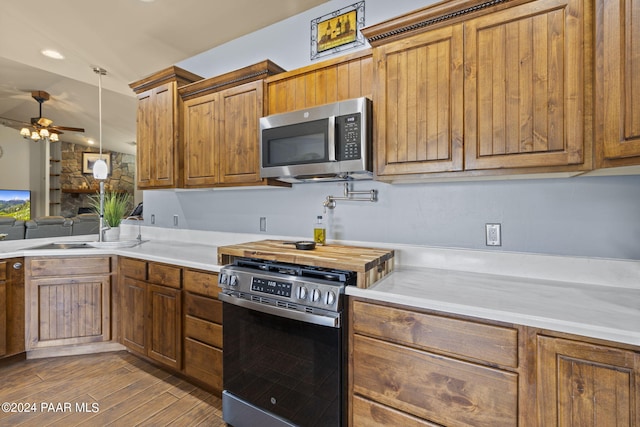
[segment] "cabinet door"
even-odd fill
[[[218,183],[218,164],[219,124],[217,110],[219,97],[217,92],[185,101],[183,107],[184,163],[184,180],[186,186],[206,186]]]
[[[149,357],[177,370],[181,369],[182,333],[181,310],[181,290],[155,285],[148,284],[149,318],[147,344]]]
[[[537,376],[539,421],[541,426],[563,426],[586,427],[607,426],[628,427],[640,425],[640,402],[638,401],[640,393],[640,355],[630,351],[555,338],[538,336],[538,371]]]
[[[604,144],[604,159],[640,157],[640,42],[640,0],[598,0],[596,7],[596,132],[597,144]],[[633,162],[628,164],[640,164],[640,159],[636,158]]]
[[[382,46],[374,50],[375,73],[374,112],[377,137],[377,175],[411,174],[462,170],[463,94],[463,32],[460,24],[425,33]]]
[[[221,127],[219,150],[220,168],[219,179],[221,183],[230,184],[260,182],[259,168],[260,164],[259,135],[258,131],[259,119],[263,114],[263,81],[258,81],[239,86],[220,92],[220,107],[219,111]]]
[[[136,143],[137,151],[137,180],[139,188],[151,188],[153,185],[151,167],[154,160],[153,151],[153,142],[155,131],[155,118],[153,106],[153,90],[148,90],[138,95],[137,114],[137,139]]]
[[[538,0],[473,19],[465,23],[465,169],[523,168],[528,167],[561,166],[583,164],[585,155],[584,112],[584,71],[583,34],[584,22],[582,0]]]
[[[125,276],[121,276],[122,280],[121,288],[122,296],[122,303],[121,315],[123,344],[132,350],[142,354],[146,354],[146,346],[147,326],[146,322],[147,316],[147,283]]]
[[[177,186],[176,175],[177,162],[176,131],[177,127],[176,122],[176,84],[171,82],[149,90],[138,95],[137,126],[137,148],[138,186],[142,188],[164,188]]]
[[[55,346],[107,341],[111,340],[111,299],[110,278],[109,274],[100,276],[90,276],[58,277],[31,279],[29,283],[29,314],[28,318],[29,326],[28,349]]]
[[[0,356],[4,356],[7,352],[7,290],[7,286],[5,281],[0,279]],[[0,268],[3,268],[5,263],[0,263]]]

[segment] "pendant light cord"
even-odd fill
[[[103,75],[106,75],[106,70],[102,68],[98,67],[94,67],[93,69],[95,73],[97,73],[99,77],[99,157],[102,161],[102,87],[101,80]]]

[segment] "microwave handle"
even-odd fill
[[[335,130],[336,116],[329,116],[328,119],[328,160],[333,162],[337,161],[336,156],[336,128]]]

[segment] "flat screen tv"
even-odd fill
[[[10,216],[20,220],[26,221],[31,219],[31,192],[28,190],[4,190],[0,189],[0,216]]]

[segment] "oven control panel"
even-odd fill
[[[341,309],[340,297],[344,289],[344,284],[327,280],[303,278],[281,274],[265,274],[240,267],[228,266],[219,271],[218,285],[224,290],[247,294],[258,298],[271,299],[290,303],[336,311]]]

